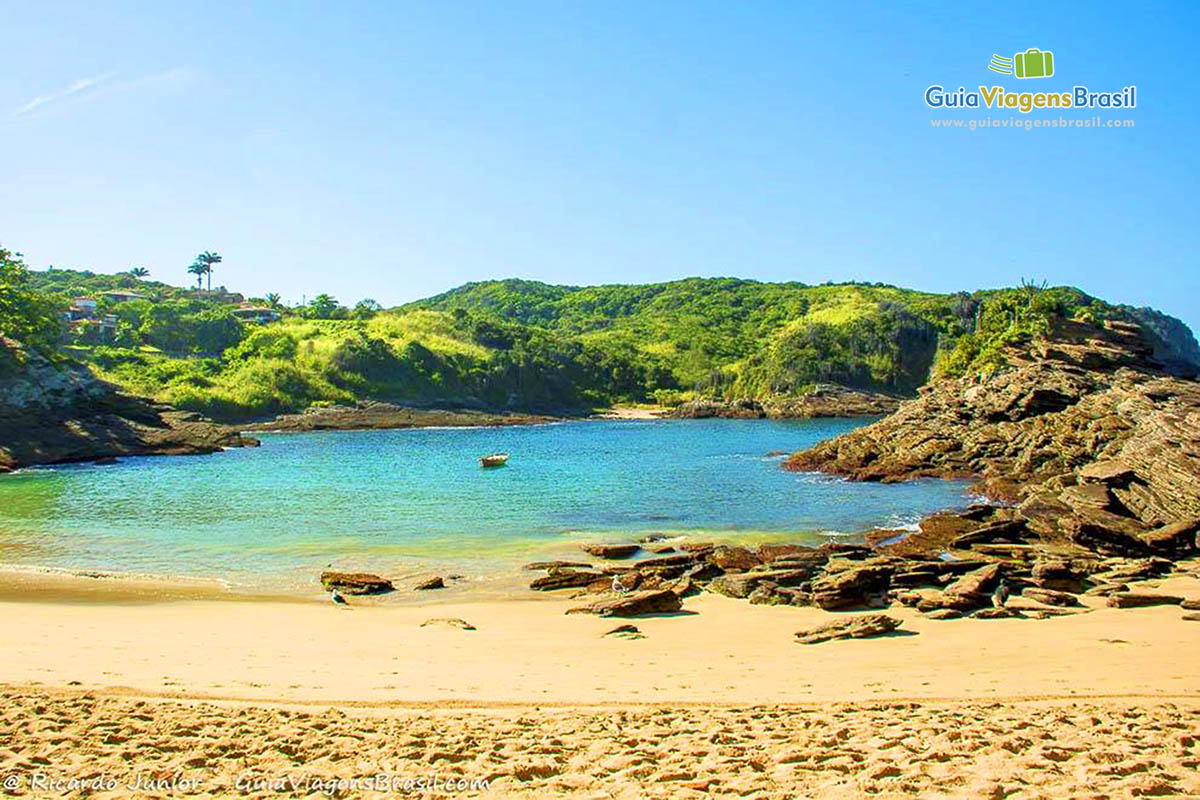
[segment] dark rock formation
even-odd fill
[[[727,571],[743,571],[752,569],[761,563],[761,558],[746,548],[740,547],[720,546],[715,548],[707,556],[707,561],[722,570]]]
[[[556,560],[557,561],[548,561],[532,562],[524,565],[523,569],[528,570],[550,570],[560,568],[584,568],[588,569],[592,568],[592,564],[585,562],[581,562]]]
[[[1027,587],[1023,591],[1021,596],[1046,605],[1067,607],[1080,605],[1078,598],[1073,594],[1066,592],[1038,587]]]
[[[797,642],[803,644],[814,644],[838,639],[865,638],[883,635],[893,632],[901,625],[899,619],[882,614],[867,614],[849,617],[825,624],[796,634]]]
[[[1136,608],[1163,605],[1180,605],[1184,599],[1178,596],[1150,593],[1120,592],[1109,595],[1107,603],[1110,607],[1119,608]]]
[[[678,594],[669,590],[653,590],[624,595],[611,599],[599,601],[586,606],[569,609],[566,614],[594,614],[605,617],[632,617],[658,613],[671,613],[681,610],[682,602]]]
[[[353,406],[310,407],[304,413],[283,415],[268,421],[253,422],[242,427],[247,430],[274,431],[295,431],[393,429],[421,427],[470,427],[515,425],[547,422],[559,419],[551,416],[480,411],[472,409],[433,409],[417,408],[373,401],[362,401]]]
[[[828,610],[834,610],[869,605],[873,597],[887,590],[891,570],[881,565],[849,566],[838,572],[828,573],[812,582],[812,591],[813,603],[819,607]]]
[[[750,399],[718,400],[697,400],[686,403],[666,412],[663,416],[679,418],[766,418],[775,419],[868,416],[883,416],[896,410],[901,401],[896,397],[880,393],[861,391],[834,384],[819,384],[809,394],[798,396],[780,396],[761,401]]]
[[[640,546],[637,544],[615,543],[617,544],[593,544],[583,545],[582,549],[589,554],[599,558],[610,559],[622,559],[631,557],[640,550]]]
[[[445,588],[445,583],[443,578],[439,576],[435,576],[418,583],[413,588],[420,591],[439,589]]]
[[[391,581],[374,574],[366,573],[353,573],[330,571],[321,572],[320,581],[326,591],[336,589],[345,594],[357,595],[376,594],[393,591],[394,587]]]
[[[645,638],[638,628],[631,624],[622,624],[604,633],[603,636],[607,637],[610,636],[618,638],[631,639],[638,639]]]
[[[84,367],[71,364],[54,364],[42,355],[0,335],[0,358],[13,366],[0,377],[0,473],[30,465],[100,460],[111,464],[113,457],[135,455],[189,455],[213,453],[228,447],[258,445],[256,440],[215,424],[193,412],[186,412],[123,393],[108,383],[98,380]]]
[[[550,573],[531,582],[530,588],[539,591],[552,591],[567,588],[575,588],[584,587],[599,581],[606,581],[611,582],[611,578],[604,573],[590,570],[554,569]]]
[[[1102,327],[1059,319],[1045,338],[1006,351],[1007,366],[993,375],[934,381],[888,418],[793,455],[785,464],[790,469],[826,471],[858,480],[897,481],[926,476],[977,476],[985,493],[1017,504],[994,519],[1004,527],[969,528],[964,520],[954,535],[964,537],[957,546],[968,546],[979,536],[1074,545],[1078,551],[1132,557],[1158,554],[1179,557],[1196,551],[1195,524],[1200,512],[1200,383],[1176,377],[1153,356],[1154,344],[1139,326],[1113,321]]]

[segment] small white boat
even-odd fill
[[[502,453],[497,453],[485,456],[479,459],[481,467],[497,467],[505,465],[510,456],[506,451]]]

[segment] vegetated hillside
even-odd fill
[[[303,410],[312,405],[349,404],[368,399],[412,405],[567,411],[606,405],[614,399],[642,397],[658,383],[656,377],[618,352],[605,351],[574,338],[556,336],[545,330],[496,322],[473,314],[422,310],[396,314],[383,312],[368,320],[309,320],[290,318],[269,325],[253,326],[242,341],[216,358],[180,359],[141,349],[94,347],[85,356],[103,377],[176,406],[200,411],[218,419],[238,420]]]
[[[1151,310],[1112,305],[1069,287],[1046,288],[1037,286],[939,295],[877,284],[835,284],[765,283],[733,279],[691,279],[638,286],[565,287],[518,280],[472,283],[408,307],[444,310],[467,310],[569,334],[604,347],[620,346],[671,375],[676,388],[724,398],[756,398],[801,393],[820,381],[862,388],[907,395],[925,382],[934,368],[952,374],[996,367],[1000,348],[1040,332],[1051,318],[1127,319],[1145,323],[1156,336],[1156,355],[1186,370],[1200,364],[1200,348],[1183,322]]]
[[[939,295],[881,285],[769,283],[732,279],[693,279],[637,286],[566,287],[516,280],[476,283],[387,312],[367,300],[350,309],[324,294],[302,307],[286,308],[267,298],[282,319],[265,325],[237,319],[239,295],[179,288],[126,275],[102,275],[66,270],[32,273],[6,253],[9,273],[20,276],[20,307],[30,309],[39,336],[49,341],[47,319],[78,295],[98,296],[108,331],[76,322],[62,333],[59,351],[130,391],[228,421],[254,419],[325,405],[377,400],[409,405],[563,412],[630,402],[677,403],[687,399],[762,400],[802,396],[823,382],[900,395],[911,394],[935,370],[952,375],[997,368],[1002,348],[1038,333],[1055,317],[1139,319],[1156,334],[1157,356],[1185,370],[1200,360],[1200,349],[1183,323],[1156,312],[1109,305],[1074,289],[1032,287]],[[99,294],[108,287],[136,291],[144,298],[127,300]]]
[[[671,374],[675,388],[709,393],[748,396],[801,391],[813,383],[826,381],[896,392],[910,392],[925,380],[937,346],[939,327],[950,331],[954,325],[914,311],[918,306],[937,304],[939,297],[888,286],[843,284],[812,287],[797,283],[770,284],[736,279],[689,279],[675,282],[634,286],[560,287],[515,280],[471,284],[408,307],[444,310],[463,309],[577,336],[604,348],[622,347]]]

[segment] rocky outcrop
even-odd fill
[[[553,591],[568,588],[578,588],[587,586],[598,581],[608,580],[609,576],[604,573],[588,570],[582,570],[567,568],[552,568],[548,574],[531,582],[530,588],[536,591]]]
[[[639,544],[611,543],[613,544],[593,544],[583,545],[582,548],[585,552],[598,558],[609,559],[623,559],[631,557],[641,549]]]
[[[0,473],[30,465],[100,460],[132,455],[186,455],[212,453],[230,447],[257,445],[258,441],[216,424],[195,413],[176,410],[170,407],[123,393],[115,387],[94,377],[86,368],[68,362],[58,364],[10,339],[0,337]]]
[[[1110,607],[1119,608],[1138,608],[1165,605],[1180,605],[1183,601],[1183,597],[1153,593],[1120,592],[1109,595],[1107,603]]]
[[[897,397],[879,393],[856,390],[833,384],[819,384],[808,394],[796,396],[780,396],[761,401],[750,399],[718,400],[696,400],[685,403],[666,412],[662,416],[678,418],[749,418],[792,419],[859,416],[880,416],[891,413],[898,408],[900,401]]]
[[[1177,557],[1195,551],[1200,504],[1200,382],[1171,375],[1167,366],[1154,358],[1154,344],[1137,325],[1112,321],[1102,328],[1075,321],[1058,320],[1045,338],[1006,352],[1007,367],[992,375],[935,381],[890,417],[792,456],[785,464],[789,469],[825,471],[857,480],[898,481],[921,477],[978,477],[986,494],[1015,503],[1015,509],[995,521],[1003,526],[989,530],[961,525],[957,533],[979,541],[1035,540],[1073,545],[1080,551],[1127,557],[1158,555]]]
[[[661,613],[671,613],[679,611],[683,605],[679,595],[669,590],[650,590],[599,601],[586,606],[569,609],[566,614],[593,614],[604,617],[633,617]]]
[[[281,415],[272,420],[251,423],[241,427],[246,430],[298,432],[328,430],[350,430],[395,429],[422,427],[476,427],[530,424],[554,421],[560,418],[541,415],[490,412],[471,409],[429,409],[395,405],[387,402],[363,401],[353,406],[338,405],[308,408],[304,413]]]
[[[357,595],[378,594],[393,591],[394,587],[390,580],[371,573],[353,573],[333,571],[325,571],[320,574],[320,582],[327,591],[335,589],[345,594]]]
[[[434,576],[417,583],[413,588],[418,591],[425,591],[445,588],[445,580],[440,576]]]
[[[796,642],[802,644],[813,644],[842,639],[868,638],[893,633],[900,625],[900,620],[884,614],[866,614],[831,622],[796,634]]]

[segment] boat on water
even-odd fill
[[[497,453],[485,456],[479,459],[481,467],[497,467],[505,465],[509,458],[509,454],[505,452],[501,453]]]

